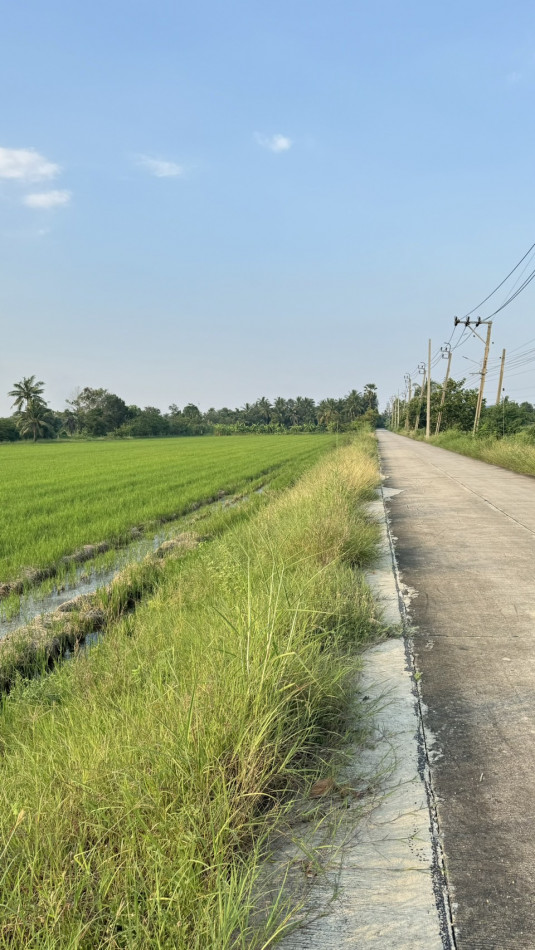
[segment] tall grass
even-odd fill
[[[0,584],[19,577],[24,569],[45,569],[83,546],[105,541],[120,542],[131,539],[131,526],[186,513],[195,505],[216,497],[219,491],[236,492],[250,480],[266,473],[277,473],[281,466],[293,464],[302,470],[335,445],[335,436],[305,435],[300,437],[283,439],[277,436],[173,439],[157,441],[135,440],[126,442],[54,444],[17,444],[0,446]]]
[[[515,471],[522,474],[535,475],[535,445],[531,437],[524,437],[522,432],[499,439],[489,436],[469,434],[453,430],[449,430],[436,436],[431,437],[430,442],[446,449]]]
[[[325,745],[335,744],[343,723],[358,646],[376,630],[373,604],[357,568],[373,556],[377,528],[367,520],[363,505],[377,481],[374,441],[370,434],[328,456],[276,501],[207,546],[190,553],[187,560],[167,563],[157,593],[134,614],[114,626],[97,646],[44,678],[15,688],[4,700],[0,720],[0,948],[170,948],[177,950],[269,947],[282,923],[276,905],[263,924],[254,923],[255,888],[265,840],[295,790],[317,773]]]

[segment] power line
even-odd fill
[[[533,249],[535,249],[535,242],[528,250],[521,259],[509,273],[497,286],[492,292],[464,316],[469,317],[489,300],[506,282],[518,268],[528,256]]]
[[[529,276],[517,290],[517,291],[508,298],[499,308],[489,315],[488,319],[489,319],[495,316],[509,305],[516,297],[520,295],[523,291],[531,282],[535,277],[535,268]]]

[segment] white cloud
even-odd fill
[[[53,191],[38,193],[30,193],[23,198],[24,204],[31,208],[46,209],[68,204],[71,198],[71,192],[67,191],[53,190]]]
[[[34,182],[53,178],[60,172],[60,166],[49,161],[34,149],[13,149],[0,147],[0,178],[16,180],[24,182]]]
[[[287,151],[292,147],[292,141],[290,138],[279,133],[269,136],[259,133],[255,133],[255,140],[260,146],[276,153]]]
[[[155,159],[145,155],[141,155],[138,159],[138,164],[147,170],[153,175],[158,178],[179,177],[184,174],[184,170],[183,166],[170,161]]]

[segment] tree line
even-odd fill
[[[468,432],[472,432],[478,395],[478,389],[465,388],[466,379],[456,380],[450,378],[447,384],[444,403],[441,409],[443,390],[442,383],[431,382],[431,406],[430,421],[431,433],[434,434],[439,412],[442,411],[440,431],[451,429]],[[507,435],[513,435],[531,426],[535,426],[535,406],[527,402],[518,403],[506,397],[497,405],[486,405],[484,400],[478,432],[481,436],[490,436],[497,438]],[[400,401],[400,429],[408,428],[412,430],[419,428],[425,430],[427,415],[426,391],[417,385],[411,400]],[[388,415],[392,426],[392,407],[388,407]]]
[[[341,431],[366,423],[376,426],[381,420],[378,410],[377,387],[372,383],[366,384],[362,393],[354,389],[344,398],[328,398],[317,403],[310,397],[285,398],[279,396],[272,402],[264,396],[239,408],[211,408],[204,413],[192,402],[181,408],[172,403],[166,413],[153,406],[140,407],[127,404],[121,397],[103,388],[86,387],[67,402],[65,410],[52,410],[44,398],[44,382],[31,375],[15,384],[9,394],[13,401],[14,414],[0,420],[0,441],[15,441],[19,439],[57,439],[185,436],[211,434],[223,435],[246,432],[290,432]]]

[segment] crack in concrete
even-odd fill
[[[402,582],[395,551],[394,539],[391,530],[383,485],[381,485],[381,494],[383,502],[385,523],[398,599],[398,603],[404,639],[407,668],[411,675],[412,689],[418,716],[418,732],[417,736],[419,773],[425,786],[431,826],[431,843],[433,855],[432,872],[433,891],[440,923],[440,932],[444,950],[457,950],[453,920],[453,902],[448,885],[444,856],[440,841],[440,829],[436,797],[432,782],[430,750],[425,728],[422,699],[415,675],[416,671],[410,633],[411,627],[406,598],[403,594],[405,586]]]

